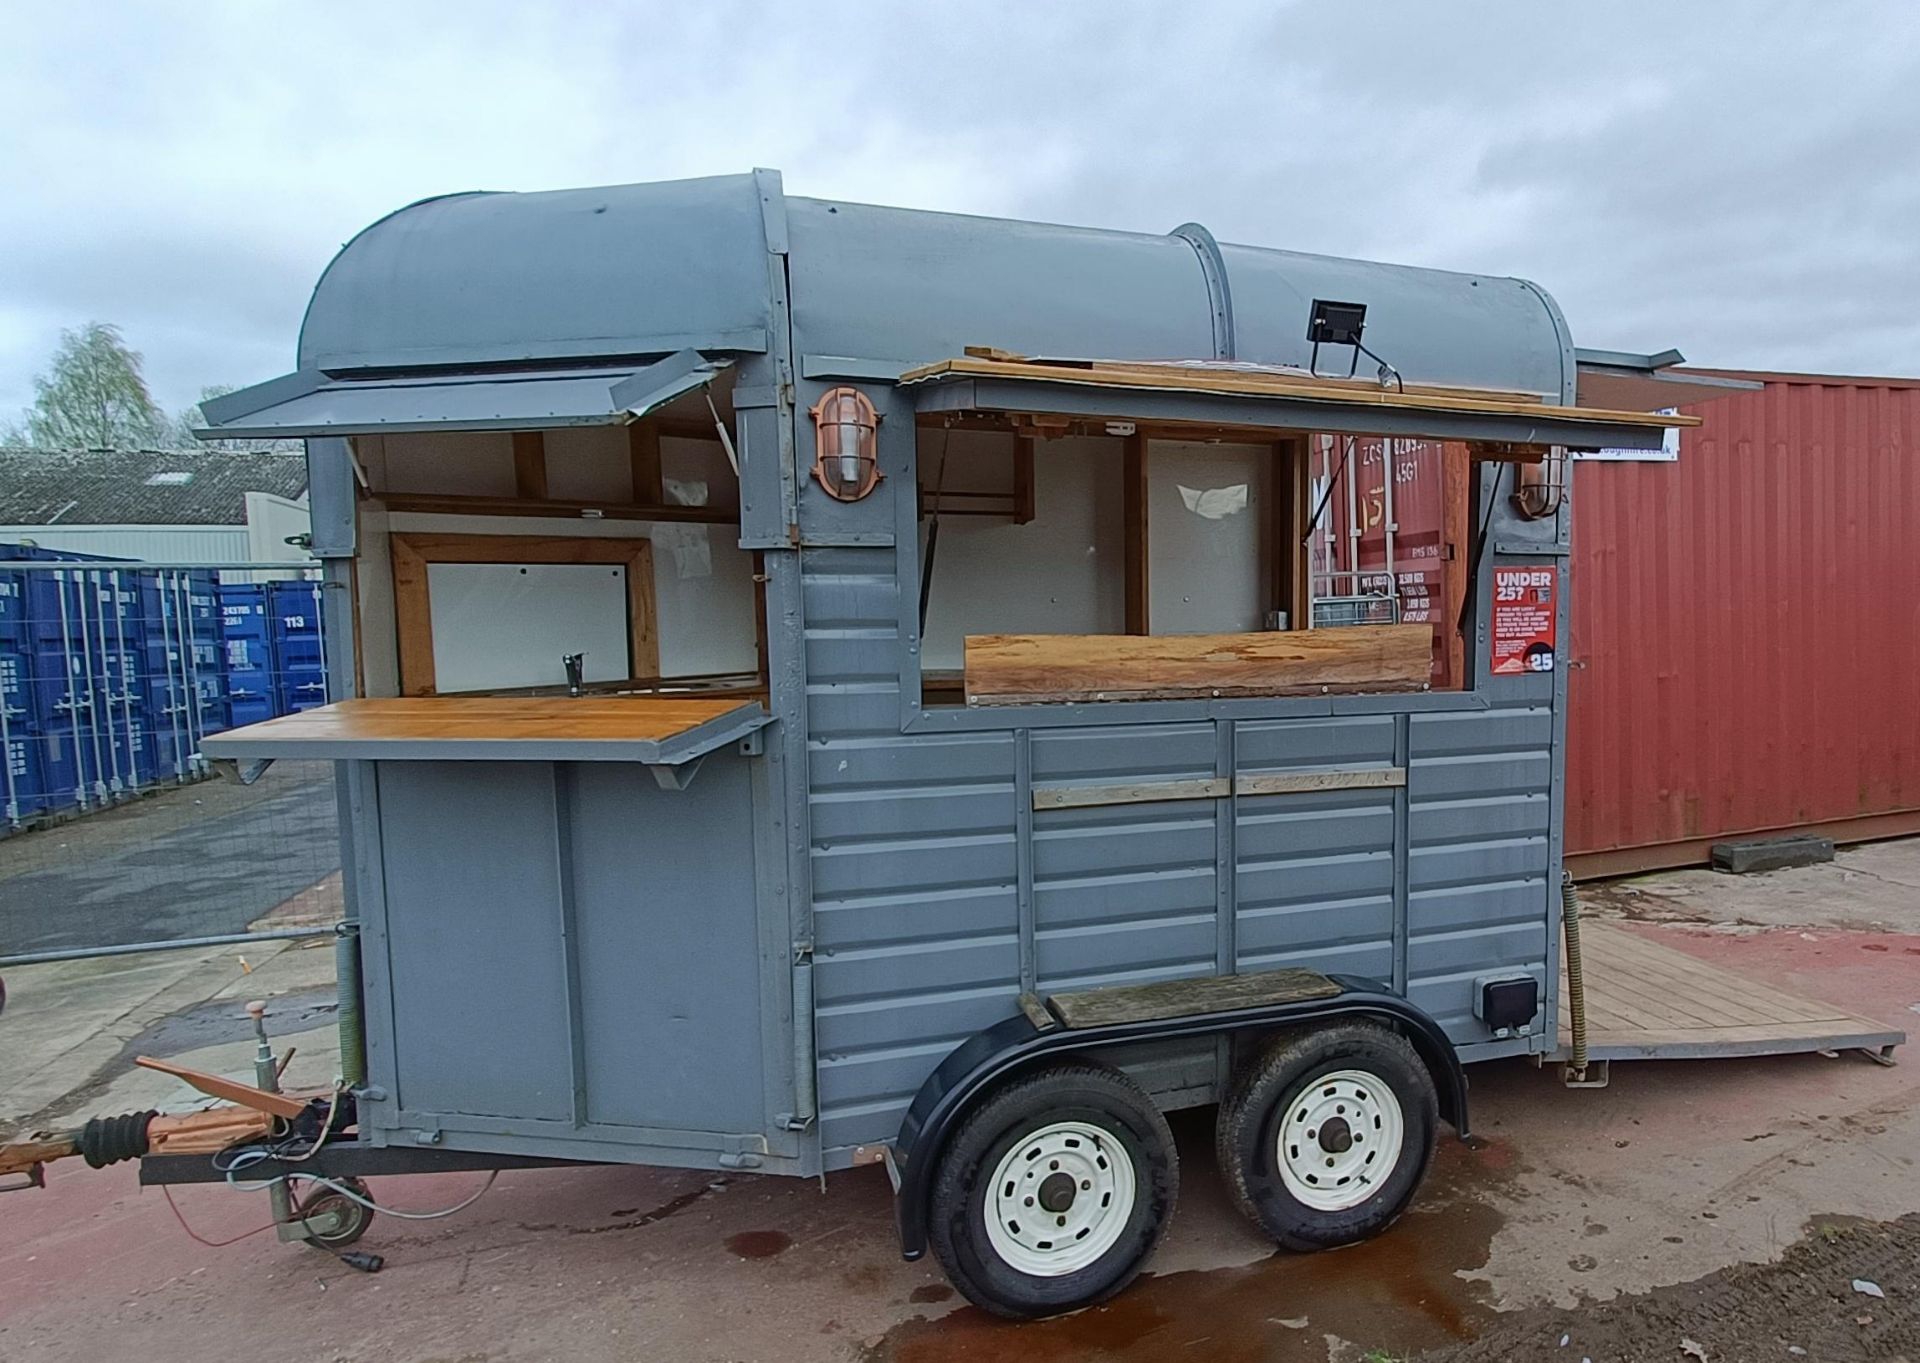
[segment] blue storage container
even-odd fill
[[[40,768],[40,792],[34,814],[56,813],[79,804],[79,790],[84,780],[90,802],[93,797],[95,762],[93,747],[86,732],[68,725],[25,737]]]
[[[28,735],[11,735],[0,753],[0,830],[28,821],[43,812],[42,771],[37,741]]]
[[[0,646],[17,642],[25,637],[28,631],[27,596],[26,573],[0,570]]]
[[[278,709],[281,714],[293,713],[325,704],[327,700],[327,689],[324,669],[318,666],[297,666],[283,669],[276,676]]]
[[[31,681],[31,654],[17,643],[0,639],[0,713],[4,713],[9,730],[27,727],[32,714],[33,696]]]
[[[278,714],[291,713],[324,704],[327,698],[319,605],[321,585],[318,581],[276,581],[268,585],[268,614],[270,623],[275,709]]]
[[[276,714],[274,699],[270,691],[242,693],[235,691],[230,694],[227,706],[231,726],[236,728],[274,718]]]

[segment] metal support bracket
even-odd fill
[[[682,791],[689,787],[700,769],[704,761],[704,754],[677,765],[649,765],[648,769],[661,789],[669,791]]]
[[[1610,1075],[1610,1061],[1606,1059],[1590,1060],[1585,1070],[1576,1071],[1569,1066],[1563,1067],[1562,1076],[1565,1087],[1573,1089],[1598,1089],[1608,1087]]]

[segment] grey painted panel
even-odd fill
[[[925,991],[979,986],[997,981],[1018,979],[1017,936],[1010,933],[971,938],[885,944],[861,948],[816,947],[816,997],[822,1004]]]
[[[1409,834],[1413,846],[1484,837],[1547,836],[1550,819],[1550,803],[1546,791],[1532,793],[1439,801],[1414,802],[1410,806]]]
[[[1237,917],[1237,938],[1241,959],[1279,952],[1370,945],[1390,945],[1394,915],[1391,894],[1380,894],[1370,896],[1284,901],[1256,908],[1241,907]]]
[[[1169,916],[1203,912],[1211,917],[1214,911],[1216,867],[1210,857],[1206,862],[1184,866],[1170,865],[1147,872],[1128,872],[1034,883],[1036,932],[1043,937],[1050,931],[1099,924],[1127,924]]]
[[[577,766],[571,774],[573,878],[588,1120],[599,1123],[758,1133],[771,1115],[763,1111],[759,956],[751,839],[742,835],[753,821],[747,758],[716,756],[685,791],[662,791],[645,771],[603,765]]]
[[[1196,800],[1070,810],[1035,811],[1032,856],[1036,888],[1074,876],[1105,875],[1203,865],[1212,874],[1215,837],[1214,800]],[[1105,819],[1085,816],[1107,814]]]
[[[1549,748],[1553,740],[1553,711],[1544,706],[1507,706],[1486,711],[1415,714],[1410,721],[1412,754],[1415,758]]]
[[[1011,782],[975,785],[816,792],[809,801],[816,847],[839,846],[864,838],[901,839],[949,833],[1013,832],[1016,819]]]
[[[1413,801],[1505,793],[1524,794],[1547,789],[1551,775],[1551,751],[1544,748],[1537,750],[1421,758],[1416,756],[1409,765],[1407,791]]]
[[[912,839],[883,839],[817,847],[812,861],[815,896],[830,900],[864,892],[890,892],[903,889],[920,890],[963,885],[1012,884],[1016,872],[1013,835],[1010,828],[1006,832]]]
[[[893,626],[819,627],[809,625],[805,637],[805,652],[809,675],[831,676],[838,680],[877,680],[896,683],[898,670],[898,632]]]
[[[1061,989],[1069,979],[1097,979],[1123,961],[1128,972],[1148,969],[1172,977],[1198,966],[1213,974],[1213,905],[1211,899],[1204,911],[1181,918],[1171,910],[1161,910],[1149,918],[1071,927],[1044,927],[1034,934],[1035,966],[1046,989]]]
[[[1538,914],[1528,921],[1499,926],[1478,926],[1452,933],[1414,934],[1409,943],[1409,962],[1417,962],[1415,981],[1437,975],[1474,971],[1487,974],[1507,963],[1522,963],[1543,960],[1546,925]]]
[[[1544,880],[1517,880],[1501,882],[1495,881],[1414,892],[1409,895],[1409,932],[1416,938],[1424,934],[1485,926],[1494,927],[1544,919],[1543,904],[1547,887]]]
[[[1037,782],[1094,781],[1113,782],[1215,775],[1214,725],[1208,724],[1139,725],[1035,731],[1032,741],[1033,779]]]
[[[1003,984],[972,989],[936,992],[903,1000],[865,1000],[822,1007],[817,1016],[816,1029],[821,1058],[828,1063],[856,1059],[875,1052],[940,1043],[950,1049],[968,1036],[1009,1016],[1016,1006],[1016,992]]]
[[[1270,951],[1246,951],[1239,956],[1239,968],[1243,970],[1265,970],[1292,967],[1309,968],[1334,973],[1348,973],[1381,982],[1383,986],[1391,979],[1393,967],[1393,946],[1389,940],[1355,942],[1336,947],[1316,945],[1303,948],[1287,947]]]
[[[810,782],[815,791],[849,788],[877,789],[936,788],[948,781],[978,783],[994,781],[1012,782],[1014,767],[1014,744],[1011,736],[996,734],[818,741],[811,745],[809,754]]]
[[[1472,841],[1410,849],[1408,868],[1409,887],[1415,892],[1451,886],[1470,886],[1492,880],[1531,878],[1545,879],[1549,857],[1545,837]]]
[[[1308,902],[1315,899],[1352,898],[1375,894],[1391,894],[1394,884],[1394,866],[1390,844],[1370,851],[1320,857],[1304,857],[1275,862],[1241,863],[1238,871],[1239,901],[1244,906]]]
[[[943,886],[917,892],[889,892],[833,899],[815,897],[815,938],[832,949],[979,937],[1015,931],[1019,912],[1013,887],[1001,883],[971,887]]]
[[[1392,846],[1392,802],[1376,791],[1354,790],[1313,795],[1240,796],[1237,803],[1236,849],[1242,868],[1252,863],[1308,854],[1338,855]]]
[[[379,763],[378,775],[399,1103],[413,1110],[509,1117],[572,1118],[573,1112],[566,971],[562,938],[552,769],[535,763]]]
[[[810,682],[806,689],[809,734],[814,737],[898,736],[900,693],[897,684],[870,682]]]
[[[1326,766],[1355,766],[1392,763],[1396,719],[1391,714],[1288,721],[1247,721],[1236,724],[1236,765],[1241,772],[1275,771]]]

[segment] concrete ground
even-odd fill
[[[1211,1164],[1209,1114],[1178,1114],[1184,1178],[1179,1213],[1151,1274],[1110,1305],[1037,1326],[1006,1327],[959,1303],[933,1263],[903,1264],[892,1242],[886,1178],[871,1166],[825,1182],[622,1168],[506,1172],[473,1208],[445,1221],[377,1220],[362,1246],[388,1259],[375,1277],[262,1233],[218,1249],[189,1240],[158,1190],[140,1191],[131,1167],[53,1166],[47,1191],[0,1200],[0,1359],[92,1360],[136,1343],[148,1360],[690,1360],[1203,1359],[1206,1363],[1405,1355],[1481,1333],[1503,1312],[1691,1281],[1734,1262],[1774,1259],[1817,1217],[1892,1218],[1920,1207],[1920,1076],[1852,1056],[1619,1064],[1607,1090],[1571,1091],[1522,1062],[1474,1070],[1475,1141],[1445,1140],[1415,1208],[1382,1238],[1329,1255],[1278,1255],[1228,1207]],[[184,1063],[245,1074],[250,1053],[235,1005],[256,992],[274,994],[274,1023],[310,1083],[330,1076],[325,949],[249,953],[246,975],[230,953],[8,972],[13,998],[0,1023],[0,1118],[123,1110],[158,1102],[170,1081],[124,1077],[130,1050],[156,1046]],[[1751,976],[1907,1028],[1920,1023],[1920,840],[1852,851],[1831,867],[1739,879],[1692,872],[1646,878],[1587,895],[1595,911],[1641,918],[1632,930]],[[175,1193],[180,1215],[206,1240],[221,1241],[262,1227],[265,1197],[197,1186]],[[467,1197],[484,1174],[380,1179],[375,1195],[400,1208],[432,1209]]]
[[[330,763],[275,763],[253,787],[223,778],[153,792],[120,807],[0,838],[0,956],[66,949],[177,940],[235,933],[326,880],[339,866],[334,787]],[[338,913],[337,887],[324,912]]]

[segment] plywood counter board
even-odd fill
[[[970,635],[965,642],[965,688],[969,705],[991,705],[1114,700],[1306,695],[1417,690],[1430,683],[1432,629],[1424,623],[1309,630],[1197,635]]]
[[[615,760],[676,764],[752,733],[772,720],[760,704],[736,699],[680,697],[420,697],[347,700],[208,737],[202,745],[208,756],[225,759],[279,758],[469,760]]]

